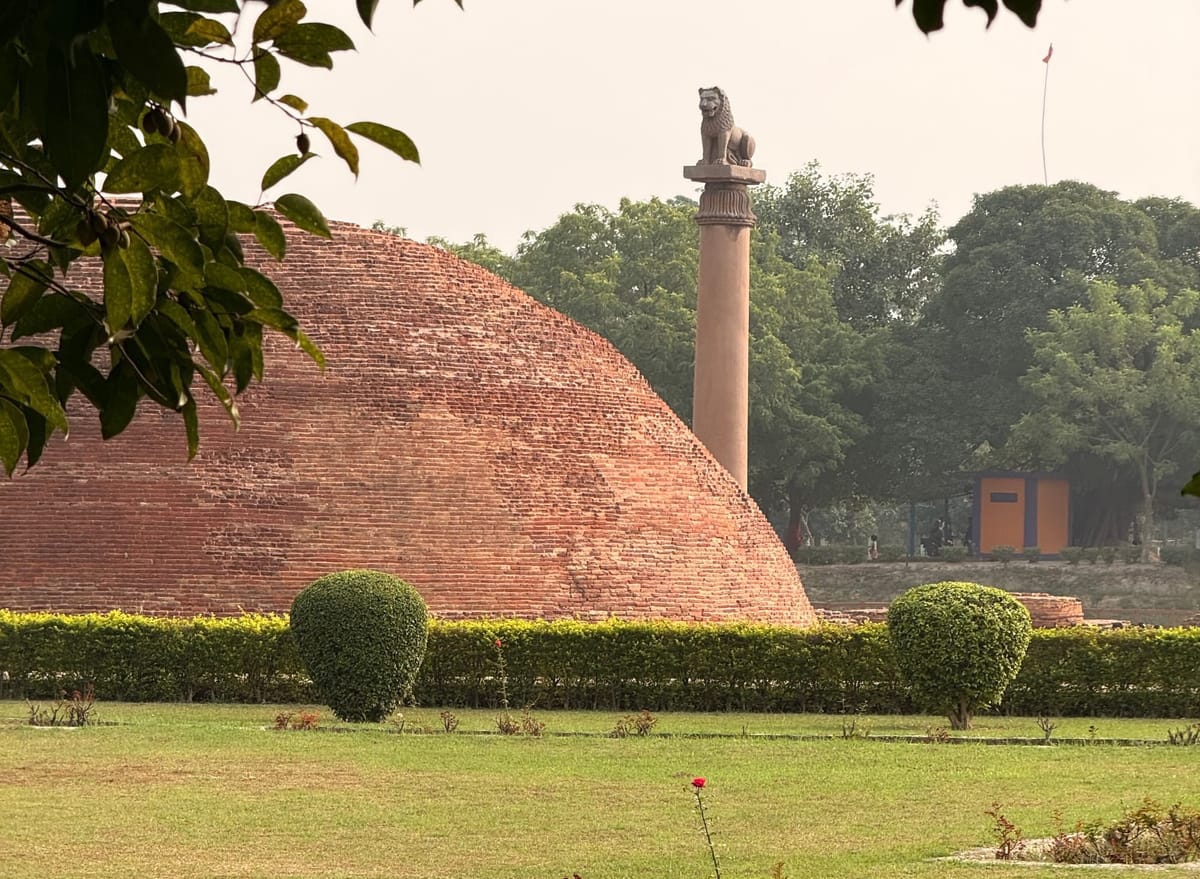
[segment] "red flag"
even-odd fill
[[[1049,47],[1048,51],[1042,61],[1047,64],[1050,62],[1053,52],[1053,44],[1051,43]]]

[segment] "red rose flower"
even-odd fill
[[[501,639],[497,638],[494,643],[495,647],[499,648],[502,647],[502,643]]]
[[[703,777],[696,777],[691,782],[692,786],[698,789],[704,788],[707,780]]]

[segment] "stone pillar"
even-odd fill
[[[705,183],[696,220],[700,228],[699,274],[697,296],[693,418],[693,432],[743,488],[747,489],[750,230],[757,220],[751,208],[748,186],[765,181],[765,171],[733,164],[685,166],[685,179]]]

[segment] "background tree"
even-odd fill
[[[946,240],[935,210],[931,208],[915,220],[905,215],[881,217],[870,175],[849,174],[823,178],[815,161],[789,176],[783,187],[763,186],[755,190],[755,206],[760,228],[774,230],[779,236],[778,252],[784,259],[801,269],[813,258],[836,270],[832,282],[833,296],[839,317],[861,331],[898,322],[913,322],[940,282],[938,252]]]
[[[199,442],[194,382],[198,377],[237,422],[235,395],[263,374],[262,335],[267,328],[283,332],[320,363],[321,355],[284,307],[282,294],[266,277],[245,265],[238,234],[251,235],[277,260],[285,256],[285,236],[270,210],[226,199],[209,183],[210,159],[201,134],[179,118],[189,101],[211,95],[209,65],[234,64],[246,74],[251,100],[295,120],[296,148],[265,171],[261,188],[268,191],[312,157],[310,136],[318,131],[354,174],[358,173],[358,151],[351,134],[380,144],[408,160],[418,161],[417,149],[402,132],[372,121],[341,124],[309,112],[302,97],[281,91],[282,60],[310,67],[331,68],[333,53],[354,48],[351,39],[336,26],[309,20],[301,0],[281,0],[263,5],[243,0],[109,0],[16,0],[0,9],[0,226],[12,245],[0,251],[0,270],[7,279],[0,308],[0,464],[11,474],[21,457],[34,465],[53,431],[68,431],[65,403],[77,390],[96,408],[106,439],[126,428],[142,398],[183,416],[190,458]],[[325,218],[307,198],[292,192],[274,197],[274,209],[308,232],[329,236]],[[68,269],[85,256],[103,261],[102,291],[86,290]],[[257,12],[246,45],[237,45],[227,22],[253,13]],[[359,15],[369,27],[377,0],[356,0]]]
[[[1155,500],[1161,481],[1178,470],[1181,456],[1194,457],[1200,435],[1200,332],[1195,322],[1200,309],[1200,294],[1193,290],[1170,294],[1151,283],[1122,289],[1108,282],[1094,282],[1089,288],[1087,302],[1050,313],[1048,329],[1030,333],[1035,359],[1023,382],[1036,404],[1014,427],[1009,443],[1010,454],[1033,465],[1059,466],[1073,453],[1086,452],[1128,475],[1139,488],[1138,534],[1153,534]]]

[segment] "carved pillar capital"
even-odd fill
[[[683,172],[686,179],[705,184],[696,218],[697,223],[701,225],[721,224],[735,226],[754,226],[757,219],[752,210],[748,186],[764,182],[766,178],[765,171],[738,165],[696,165],[684,167]]]

